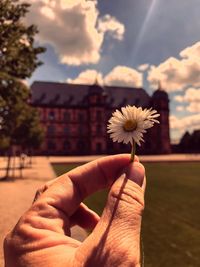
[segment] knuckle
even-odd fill
[[[114,199],[114,201],[119,201],[126,204],[126,205],[130,205],[130,206],[135,208],[137,205],[137,207],[141,213],[142,212],[144,208],[144,194],[141,188],[138,186],[132,183],[126,182],[128,183],[124,186],[119,184],[112,188],[110,192],[110,197]]]

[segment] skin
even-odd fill
[[[35,200],[31,207],[20,219],[16,226],[7,236],[4,241],[5,267],[84,267],[106,267],[115,266],[119,267],[140,266],[140,233],[142,213],[144,207],[145,173],[143,165],[138,162],[137,156],[134,163],[130,164],[130,155],[126,154],[120,155],[110,156],[99,159],[79,167],[63,175],[48,183],[38,190]],[[110,188],[108,199],[101,218],[94,212],[81,202],[84,198],[103,188]],[[70,227],[76,224],[86,229],[93,229],[92,233],[82,243],[70,237]]]

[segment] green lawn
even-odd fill
[[[145,163],[147,179],[146,204],[143,221],[143,227],[142,231],[144,247],[145,263],[145,267],[196,267],[200,266],[200,191],[200,163]],[[85,203],[100,214],[101,214],[106,198],[106,191],[101,191],[85,200]],[[59,175],[78,165],[71,165],[59,165],[54,165],[56,173]]]

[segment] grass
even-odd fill
[[[199,208],[200,170],[200,164],[189,162],[187,163],[148,163],[144,164],[146,169],[147,181],[147,188],[145,197],[146,205],[143,220],[142,232],[144,247],[145,263],[145,267],[169,267],[173,266],[182,267],[195,267],[200,266],[200,212]],[[106,191],[100,191],[85,200],[86,204],[100,214],[105,204],[107,193]],[[77,166],[76,164],[70,165],[60,165],[54,165],[56,173],[59,175]]]

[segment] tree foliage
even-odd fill
[[[199,153],[200,151],[200,130],[196,130],[192,133],[186,132],[182,137],[180,141],[179,147],[181,152],[190,153]]]
[[[38,55],[46,50],[42,47],[34,47],[34,37],[38,32],[37,27],[34,25],[26,26],[25,21],[24,23],[26,13],[28,12],[30,5],[25,3],[19,5],[16,0],[1,0],[0,3],[0,72],[4,72],[14,77],[24,79],[31,76],[33,72],[38,66],[42,64],[38,59]]]
[[[28,88],[24,83],[17,79],[10,76],[4,74],[0,74],[0,99],[3,101],[0,101],[0,116],[1,120],[0,125],[0,137],[5,141],[1,143],[4,144],[4,148],[9,147],[13,145],[20,145],[23,147],[29,146],[30,147],[38,147],[42,141],[43,137],[43,131],[40,125],[39,116],[37,110],[29,105],[28,101],[30,97],[30,92]]]
[[[2,149],[10,151],[13,146],[27,147],[32,148],[38,147],[41,143],[43,138],[43,130],[39,122],[39,117],[37,111],[29,105],[30,93],[29,89],[22,80],[30,77],[33,72],[41,63],[38,58],[39,54],[45,51],[45,48],[41,47],[35,47],[34,38],[38,31],[35,25],[26,26],[25,17],[29,9],[29,4],[24,3],[20,4],[18,0],[1,0],[0,3],[0,148]]]

